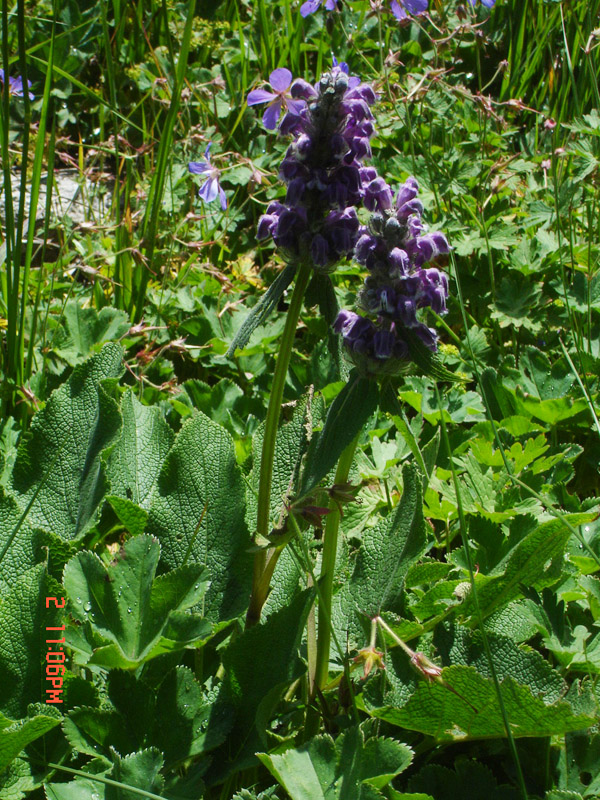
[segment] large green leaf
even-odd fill
[[[493,681],[479,674],[473,667],[451,666],[442,670],[442,678],[446,685],[422,681],[413,695],[402,708],[384,707],[371,709],[371,714],[392,724],[429,735],[439,742],[461,741],[471,739],[499,738],[505,736],[504,724]],[[570,731],[588,728],[595,718],[596,709],[591,707],[588,713],[575,713],[569,702],[561,700],[547,705],[542,698],[534,696],[530,688],[519,684],[509,676],[501,682],[502,698],[511,729],[514,737],[534,737],[560,735]]]
[[[199,617],[178,614],[200,603],[207,586],[206,571],[201,565],[188,565],[155,578],[160,552],[159,542],[148,536],[138,536],[126,542],[113,564],[107,568],[96,555],[88,551],[81,552],[68,563],[64,572],[64,585],[70,601],[71,612],[80,621],[89,623],[91,630],[105,641],[104,646],[96,649],[89,662],[108,667],[134,668],[163,651],[183,646],[193,638],[201,638],[208,633],[209,627]]]
[[[456,760],[456,771],[439,765],[427,765],[416,775],[411,778],[408,785],[412,792],[422,792],[438,800],[454,800],[459,797],[463,800],[517,800],[520,796],[517,789],[506,785],[498,785],[493,773],[485,766],[477,761],[467,760]],[[414,795],[405,795],[407,800]],[[419,795],[414,796],[415,800]]]
[[[61,716],[55,706],[47,706],[42,713],[35,713],[21,720],[11,720],[0,713],[0,773],[4,770],[11,762],[26,746],[40,737],[59,724],[61,720]],[[36,711],[41,711],[37,706]]]
[[[45,675],[42,670],[47,650],[45,626],[59,626],[58,611],[46,608],[45,598],[56,593],[48,589],[48,580],[42,564],[28,570],[16,581],[10,591],[4,595],[0,603],[0,673],[3,677],[0,689],[0,712],[15,720],[27,717],[28,704],[45,701]]]
[[[296,749],[290,749],[280,754],[258,753],[258,757],[285,789],[293,800],[344,800],[349,797],[364,800],[378,795],[371,790],[383,788],[398,774],[410,765],[413,753],[409,747],[392,739],[380,737],[366,738],[362,728],[354,727],[344,733],[335,741],[328,735],[318,736]]]
[[[422,507],[421,478],[413,464],[406,464],[403,469],[403,493],[399,505],[375,526],[364,529],[361,546],[357,553],[352,575],[334,598],[334,618],[338,627],[345,631],[349,628],[360,644],[362,629],[365,621],[385,610],[399,612],[405,574],[409,568],[425,552],[426,538]]]
[[[35,544],[36,536],[31,527],[27,524],[24,511],[13,497],[5,495],[3,490],[0,486],[0,591],[8,591],[13,586],[16,579],[35,564],[36,559]]]
[[[235,458],[233,442],[228,432],[197,411],[182,427],[164,465],[153,497],[147,529],[161,541],[163,561],[171,568],[190,562],[208,566],[211,583],[204,602],[204,614],[213,623],[238,616],[246,607],[250,591],[251,571],[250,537],[244,520],[245,504],[243,479]]]
[[[128,499],[143,509],[149,509],[152,495],[165,458],[173,442],[173,433],[158,407],[148,407],[141,404],[129,390],[122,398],[121,407],[123,422],[121,436],[111,452],[107,465],[107,475],[110,482],[111,493]]]
[[[53,532],[67,539],[73,538],[83,531],[93,518],[107,487],[100,454],[115,440],[120,428],[121,420],[117,403],[100,383],[106,379],[118,377],[122,371],[122,348],[115,344],[108,344],[96,355],[74,370],[68,381],[53,393],[45,407],[34,417],[29,434],[23,437],[18,452],[12,478],[13,489],[20,494],[19,503],[23,509],[31,502],[27,520],[30,524]]]

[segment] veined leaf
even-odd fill
[[[199,603],[208,585],[206,569],[198,565],[188,565],[155,578],[160,552],[159,542],[148,536],[138,536],[125,543],[114,564],[106,568],[96,555],[88,551],[81,552],[66,565],[64,575],[64,586],[70,600],[71,612],[77,619],[90,624],[92,630],[106,641],[106,645],[95,650],[89,662],[108,667],[134,668],[160,652],[161,637],[173,640],[182,648],[188,640],[172,630],[173,617],[177,620],[177,614]],[[209,632],[209,626],[199,619],[189,618],[196,638],[200,638]]]

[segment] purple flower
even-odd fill
[[[394,16],[399,20],[406,19],[408,15],[407,12],[413,15],[418,15],[424,13],[428,7],[428,0],[398,0],[391,0],[391,10]],[[474,0],[468,0],[471,2]]]
[[[209,142],[205,151],[205,160],[188,163],[188,169],[193,174],[200,174],[205,175],[207,179],[201,187],[199,191],[199,196],[207,203],[211,202],[219,196],[222,209],[224,212],[227,207],[227,199],[225,193],[219,183],[220,171],[219,169],[211,165],[209,153],[212,142]]]
[[[323,3],[323,0],[306,0],[301,7],[300,12],[303,18],[311,14],[317,11]],[[325,8],[330,11],[335,10],[337,7],[338,0],[324,0]]]
[[[20,97],[24,97],[24,90],[22,77],[8,77],[8,89],[9,95],[12,95]],[[6,82],[4,70],[0,68],[0,81],[4,86]],[[28,91],[29,100],[31,101],[35,99],[34,93]],[[28,88],[32,87],[31,81],[27,80]]]
[[[268,130],[275,130],[282,109],[288,110],[294,114],[299,114],[305,104],[304,100],[294,99],[289,91],[292,81],[292,74],[287,68],[279,68],[271,72],[269,84],[274,91],[270,92],[263,89],[252,90],[249,94],[247,100],[248,106],[265,103],[269,104],[263,116],[263,123]]]
[[[482,4],[483,5],[487,8],[490,9],[494,6],[495,2],[495,0],[481,0]],[[471,6],[475,6],[477,2],[477,0],[468,0]]]

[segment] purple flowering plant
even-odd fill
[[[365,189],[365,205],[374,212],[368,226],[361,227],[355,250],[355,260],[367,268],[368,274],[358,298],[358,306],[367,316],[346,310],[340,311],[334,325],[335,332],[342,334],[345,351],[361,373],[370,376],[401,373],[409,367],[419,342],[432,352],[437,351],[437,333],[418,318],[417,314],[421,309],[430,308],[438,314],[445,314],[448,291],[447,275],[435,266],[425,266],[437,257],[448,253],[450,249],[445,236],[440,232],[428,232],[422,220],[423,205],[418,198],[419,184],[411,176],[401,185],[393,199],[391,189],[370,167],[362,171],[364,180],[371,178]]]
[[[247,105],[252,106],[258,104],[269,103],[263,115],[263,123],[268,130],[275,130],[282,110],[290,110],[298,114],[305,103],[300,100],[295,100],[290,93],[290,87],[292,83],[292,73],[286,68],[279,68],[270,73],[269,84],[274,91],[269,92],[263,89],[257,89],[250,92],[247,98]]]
[[[9,94],[18,97],[24,97],[24,88],[22,76],[15,77],[9,76],[7,82],[5,77],[5,73],[3,69],[0,69],[0,83],[2,83],[3,89],[7,84]],[[28,96],[30,101],[35,100],[35,95],[30,91],[28,91]],[[30,80],[27,80],[28,88],[29,90],[32,84]]]
[[[218,197],[220,198],[221,207],[224,212],[227,207],[227,198],[220,184],[220,170],[211,164],[209,152],[212,144],[210,141],[205,150],[204,159],[197,162],[189,162],[188,167],[189,171],[193,174],[199,174],[205,176],[206,180],[202,185],[199,191],[199,195],[206,203],[210,203]]]

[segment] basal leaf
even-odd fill
[[[123,424],[121,435],[111,452],[106,468],[112,494],[128,499],[141,508],[149,509],[153,492],[165,458],[173,442],[173,433],[158,407],[143,406],[129,390],[122,398],[121,405]]]
[[[119,338],[129,330],[130,324],[126,313],[121,310],[107,306],[98,311],[92,307],[84,307],[77,299],[67,303],[63,311],[67,334],[54,349],[69,365],[74,366],[80,363],[102,344]]]
[[[24,509],[20,508],[17,502],[13,497],[6,495],[0,486],[0,591],[5,592],[9,591],[18,577],[36,564],[36,535],[26,521],[26,515]]]
[[[250,590],[252,556],[248,551],[251,542],[244,519],[245,493],[241,472],[236,462],[231,435],[200,412],[196,412],[182,427],[162,469],[151,507],[147,530],[161,541],[163,563],[172,568],[188,563],[205,565],[209,569],[210,587],[204,601],[204,615],[211,623],[238,616],[246,606]]]
[[[96,355],[74,370],[69,380],[52,394],[46,405],[33,419],[29,434],[21,439],[12,479],[12,487],[19,495],[19,505],[23,508],[32,503],[26,520],[32,527],[38,526],[70,540],[82,532],[93,518],[106,490],[106,480],[101,460],[102,453],[115,439],[120,429],[121,421],[117,403],[101,385],[102,380],[118,377],[122,371],[122,348],[115,344],[108,344]]]
[[[167,628],[170,615],[174,612],[186,610],[199,603],[207,586],[206,571],[200,566],[191,564],[155,578],[160,552],[159,542],[148,536],[138,536],[126,542],[113,564],[107,568],[96,555],[88,551],[81,552],[67,564],[64,574],[64,586],[69,597],[72,614],[79,620],[90,623],[91,629],[107,642],[107,647],[97,648],[90,662],[109,667],[135,668],[152,656]]]

